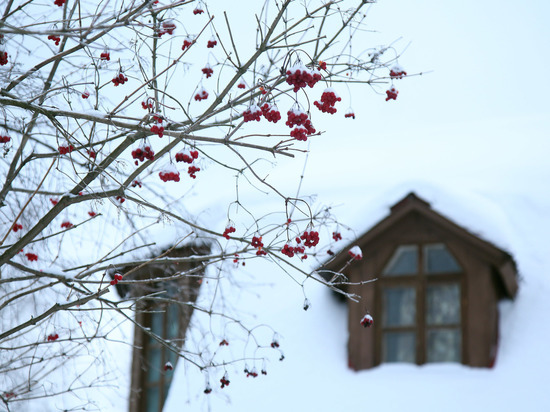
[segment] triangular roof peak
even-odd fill
[[[417,196],[414,192],[410,192],[402,199],[390,207],[391,214],[406,206],[411,205],[416,205],[422,207],[431,208],[431,204]]]

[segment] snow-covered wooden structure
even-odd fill
[[[479,367],[491,367],[495,359],[498,343],[498,303],[501,299],[514,298],[518,287],[516,264],[509,254],[451,221],[431,208],[429,203],[410,193],[391,208],[391,213],[354,242],[363,250],[363,259],[347,266],[344,272],[350,285],[341,284],[346,291],[361,296],[360,303],[349,302],[349,339],[348,343],[349,365],[354,370],[367,369],[385,362],[407,362],[419,364],[430,362],[456,362]],[[328,279],[349,261],[348,247],[318,271]],[[373,317],[375,326],[364,329],[360,322],[367,309]]]

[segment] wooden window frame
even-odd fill
[[[400,246],[418,246],[417,274],[395,275],[380,275],[376,283],[376,298],[375,306],[376,312],[381,319],[383,315],[383,296],[385,288],[398,287],[414,287],[416,292],[416,326],[394,327],[386,327],[382,324],[376,329],[375,342],[375,365],[383,364],[383,336],[385,332],[404,331],[402,332],[412,331],[416,333],[415,363],[419,365],[427,363],[427,337],[428,329],[445,329],[455,327],[458,325],[435,325],[427,326],[426,317],[426,301],[427,287],[431,285],[458,284],[460,291],[459,299],[460,307],[460,323],[458,327],[461,334],[460,350],[461,358],[460,363],[467,364],[467,355],[465,342],[466,330],[465,296],[466,291],[464,266],[445,242],[409,242],[395,245],[389,257],[380,267],[380,274],[384,271]],[[427,273],[424,269],[425,255],[425,245],[443,244],[451,254],[461,268],[461,272],[447,273]]]

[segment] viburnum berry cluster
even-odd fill
[[[159,172],[159,176],[161,180],[165,182],[172,181],[179,182],[180,180],[180,175],[176,168],[171,164],[167,164],[164,169]]]
[[[319,233],[315,231],[304,231],[304,233],[299,238],[305,242],[303,243],[305,247],[312,247],[316,246],[319,242]]]
[[[329,87],[324,90],[321,97],[321,101],[314,101],[314,105],[320,110],[324,113],[328,113],[333,114],[338,110],[334,107],[337,102],[343,100],[338,96],[333,89]]]
[[[204,390],[205,395],[206,394],[210,394],[212,391],[212,389],[210,385],[208,383]]]
[[[222,389],[230,384],[230,382],[228,379],[227,371],[220,380],[221,386]]]
[[[360,323],[362,326],[366,328],[372,326],[374,321],[371,315],[367,313],[361,320]]]
[[[197,159],[199,154],[197,150],[192,150],[187,153],[182,151],[178,152],[175,157],[176,162],[184,162],[190,164],[196,159]],[[202,169],[194,165],[190,165],[187,172],[191,178],[196,179],[196,173]]]
[[[122,85],[129,80],[128,79],[124,74],[125,73],[120,72],[117,76],[112,79],[114,86]]]
[[[161,115],[157,114],[152,114],[153,119],[155,123],[150,129],[151,132],[157,134],[161,139],[163,136],[164,130],[165,130],[163,126],[163,118]]]
[[[114,279],[110,281],[110,285],[115,285],[119,283],[123,278],[123,276],[122,275],[117,273],[117,274],[114,275]]]
[[[171,362],[169,362],[169,361],[165,363],[163,368],[165,372],[166,371],[173,370],[174,368]]]
[[[0,66],[6,65],[8,62],[8,53],[4,51],[0,51]]]
[[[142,187],[142,183],[138,180],[134,180],[131,185],[131,187],[135,188],[136,187],[142,188],[140,187]]]
[[[90,93],[88,91],[84,91],[81,95],[82,98],[84,99],[88,99],[90,97]]]
[[[390,69],[390,77],[393,79],[402,79],[404,75],[405,77],[407,74],[407,73],[400,65],[396,64]]]
[[[277,123],[281,118],[281,114],[276,105],[267,102],[262,105],[261,110],[263,114],[264,117],[270,122]]]
[[[293,86],[293,91],[296,92],[302,88],[308,86],[311,88],[319,81],[322,79],[322,75],[316,68],[310,69],[304,65],[299,61],[286,71],[287,76],[286,81],[289,85]]]
[[[88,214],[91,218],[95,217],[97,214],[97,213],[93,211],[89,211]]]
[[[18,223],[14,223],[12,227],[13,232],[18,232],[18,231],[23,229],[23,226],[22,225]]]
[[[56,204],[57,206],[58,200],[59,199],[51,198],[49,199],[52,204],[53,205],[55,206]]]
[[[28,260],[32,262],[33,261],[37,261],[38,259],[38,255],[34,253],[28,252],[30,253],[26,253],[25,255]]]
[[[316,132],[307,113],[299,108],[293,108],[287,112],[287,118],[286,125],[292,128],[290,135],[297,140],[302,141],[306,141],[308,136]]]
[[[342,240],[342,237],[340,233],[338,232],[332,232],[332,237],[334,241]]]
[[[97,154],[94,150],[90,149],[85,150],[91,159],[96,159]]]
[[[66,0],[54,0],[54,5],[56,5],[60,7],[62,7],[64,4]]]
[[[244,122],[256,121],[260,121],[261,120],[261,116],[263,113],[259,106],[255,105],[257,104],[252,104],[247,110],[243,112],[243,116]]]
[[[210,78],[212,76],[213,72],[213,70],[209,64],[207,63],[204,68],[201,69],[202,73],[206,75],[206,78]]]
[[[396,100],[398,93],[399,93],[397,89],[392,85],[390,89],[386,91],[387,96],[385,100],[387,101],[392,100],[390,99]]]
[[[245,81],[241,78],[239,81],[238,85],[237,83],[237,88],[242,89],[246,89],[247,87],[247,85]]]
[[[196,15],[198,15],[204,13],[204,10],[199,6],[198,6],[193,10],[193,14]]]
[[[262,241],[262,237],[254,236],[253,237],[251,242],[251,246],[255,248],[257,248],[256,255],[259,256],[267,255],[267,251],[263,250],[264,245]]]
[[[193,41],[190,37],[186,37],[184,40],[182,47],[182,50],[186,50],[188,48],[192,45]]]
[[[126,199],[124,197],[120,196],[116,196],[115,199],[116,200],[121,204],[123,204],[124,203]]]
[[[199,101],[207,99],[209,95],[207,91],[203,88],[202,88],[195,94],[194,99],[195,101]]]
[[[347,111],[344,117],[346,118],[350,118],[355,119],[355,115],[354,111],[350,109],[349,111],[348,109],[348,113]]]
[[[357,260],[361,260],[363,256],[362,253],[361,248],[360,250],[359,246],[353,246],[348,252],[348,254],[352,259]]]
[[[232,233],[235,233],[236,231],[235,227],[234,227],[230,225],[225,228],[225,229],[222,236],[229,240],[230,238],[230,236],[228,236]]]
[[[162,27],[159,30],[157,34],[159,38],[166,34],[172,35],[174,31],[176,28],[176,26],[174,22],[170,20],[167,20],[162,23]]]
[[[49,342],[57,340],[59,337],[60,336],[56,333],[54,334],[52,334],[48,335],[47,340]]]
[[[60,42],[61,38],[59,36],[53,35],[49,35],[48,38],[48,40],[50,40],[54,41],[55,45],[58,46]]]
[[[150,97],[146,97],[141,103],[143,109],[146,110],[152,110],[153,108],[153,99]]]
[[[11,137],[7,136],[0,136],[0,143],[8,143],[11,139]]]
[[[207,48],[213,48],[217,45],[217,41],[215,37],[213,35],[212,37],[207,43]]]
[[[224,339],[220,342],[219,346],[228,346],[229,344],[227,340],[225,339]]]
[[[100,54],[100,60],[106,61],[110,61],[110,53],[105,51]]]
[[[71,144],[63,144],[58,147],[58,150],[61,155],[64,155],[70,153],[75,149],[73,145]]]
[[[154,160],[155,156],[154,152],[148,144],[142,143],[139,147],[135,149],[131,152],[133,160],[134,159],[136,159],[135,162],[136,167],[139,163],[139,161],[143,162],[146,160],[144,159],[150,160]]]
[[[254,378],[258,377],[257,369],[254,366],[250,371],[245,365],[244,374],[245,372],[247,379],[248,377],[252,377]]]
[[[61,228],[69,229],[73,227],[74,225],[69,221],[63,221],[61,224]]]

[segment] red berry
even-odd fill
[[[164,370],[165,371],[172,370],[174,369],[172,363],[170,362],[166,362],[163,368]]]
[[[50,198],[50,201],[54,206],[57,205],[58,201],[58,199],[52,198]]]
[[[204,9],[203,11],[198,5],[193,11],[194,16],[195,15],[198,15],[204,13]]]
[[[199,101],[207,99],[209,95],[207,91],[203,88],[201,88],[195,95],[194,97],[195,101]]]
[[[101,60],[110,61],[110,53],[108,52],[103,52],[100,54],[100,58]]]
[[[254,121],[260,121],[261,119],[262,111],[257,105],[253,104],[244,112],[243,111],[243,116],[244,122]]]
[[[62,221],[61,228],[69,229],[73,227],[74,225],[69,221],[64,221],[63,223]]]
[[[38,255],[37,255],[33,253],[26,253],[25,255],[29,261],[37,261],[38,259]]]
[[[213,48],[217,45],[217,41],[215,37],[213,36],[207,43],[207,48]]]
[[[402,77],[407,75],[407,73],[402,67],[397,64],[390,69],[390,77],[394,79],[402,79]]]
[[[90,158],[92,159],[96,159],[97,154],[94,150],[88,149],[87,152]]]
[[[277,121],[281,119],[281,114],[276,106],[266,102],[261,108],[263,114],[266,119],[270,122],[277,123]]]
[[[205,64],[207,65],[201,70],[203,74],[205,74],[207,79],[208,78],[211,77],[213,73],[213,69],[211,68],[209,64]]]
[[[53,35],[49,35],[48,38],[48,40],[50,40],[54,41],[55,45],[58,46],[60,42],[61,38],[58,36]]]
[[[23,229],[23,226],[22,225],[18,223],[14,223],[14,224],[12,228],[14,232],[16,232]]]
[[[355,119],[355,113],[353,111],[349,111],[345,114],[345,118],[351,118]]]
[[[366,328],[372,326],[374,321],[371,315],[367,313],[362,319],[360,322],[360,324]]]
[[[321,101],[314,101],[314,105],[319,108],[322,112],[333,114],[338,110],[334,107],[336,102],[341,101],[340,97],[336,95],[335,91],[331,88],[326,88],[323,93],[321,97]]]
[[[0,143],[7,143],[12,139],[9,136],[0,136]]]
[[[179,182],[180,180],[180,175],[178,171],[173,166],[169,165],[164,170],[159,172],[159,176],[161,180],[165,182],[172,181]]]
[[[58,339],[59,337],[60,336],[56,333],[57,334],[52,334],[48,335],[47,340],[48,341],[54,341]]]
[[[300,62],[299,62],[286,71],[287,76],[286,80],[288,84],[294,86],[292,91],[297,92],[301,88],[308,86],[313,87],[322,77],[320,73],[316,68],[312,69],[308,68]]]
[[[236,230],[233,226],[230,226],[226,227],[222,236],[229,240],[230,238],[229,234],[237,232],[236,231]]]
[[[93,211],[89,211],[88,214],[89,216],[93,218],[94,217],[98,214],[97,213]]]
[[[261,248],[264,246],[262,242],[262,237],[253,236],[251,243],[251,246],[257,248]]]
[[[135,149],[131,152],[132,156],[132,158],[137,160],[135,161],[136,166],[138,164],[138,160],[142,162],[144,162],[146,158],[147,159],[152,161],[155,157],[154,153],[149,145],[142,144],[142,145]]]
[[[58,147],[58,150],[61,155],[64,155],[70,153],[74,150],[74,146],[71,144],[69,145],[65,144]]]
[[[81,96],[84,99],[88,99],[90,97],[90,93],[88,91],[84,91]]]
[[[300,237],[304,242],[304,246],[307,247],[313,247],[317,245],[319,241],[319,233],[315,231],[304,231],[304,232]]]
[[[332,236],[334,240],[335,241],[342,240],[342,237],[340,233],[338,232],[334,232],[333,231]]]
[[[238,85],[237,83],[237,88],[242,89],[246,89],[247,87],[247,86],[246,82],[242,79],[240,79]]]
[[[124,197],[120,196],[116,196],[116,198],[115,198],[120,204],[124,203],[126,199]]]
[[[188,167],[188,173],[191,178],[195,179],[196,177],[195,173],[201,170],[201,169],[193,165]]]
[[[64,5],[65,1],[66,0],[54,0],[54,5],[56,5],[60,7]]]
[[[188,48],[192,45],[193,41],[190,37],[187,37],[184,41],[182,46],[182,50],[184,50]]]
[[[0,51],[0,66],[6,65],[8,62],[8,56],[7,52],[3,51],[5,52]]]
[[[228,346],[229,344],[227,340],[225,339],[224,339],[220,342],[219,346]]]
[[[353,246],[348,252],[349,256],[355,260],[361,260],[363,256],[362,253],[361,248],[360,250],[359,246]]]

